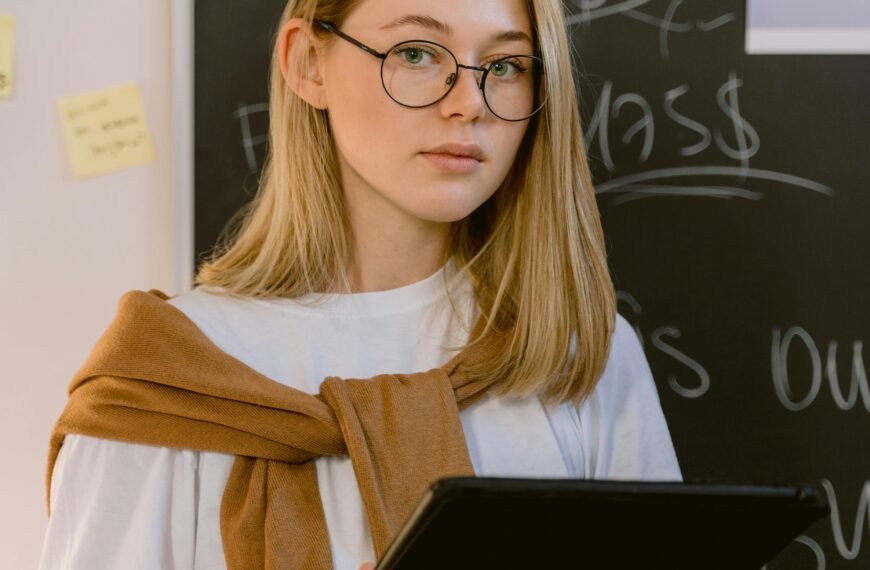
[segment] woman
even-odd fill
[[[487,389],[473,398],[457,398],[464,453],[477,475],[501,476],[681,480],[681,474],[649,368],[631,328],[617,315],[594,194],[583,150],[569,48],[561,4],[553,0],[358,0],[289,0],[275,45],[271,90],[271,154],[260,192],[235,229],[199,271],[196,290],[164,301],[150,297],[139,304],[175,308],[217,347],[197,370],[226,354],[267,379],[312,395],[346,386],[325,377],[416,379],[419,387],[444,378],[445,363],[462,361],[462,372]],[[221,442],[196,447],[175,430],[171,438],[144,416],[123,429],[56,428],[58,453],[50,470],[50,517],[41,568],[188,568],[257,567],[231,545],[228,497],[246,449],[220,454]],[[295,498],[322,506],[328,546],[304,563],[297,557],[289,566],[351,568],[375,559],[393,530],[370,527],[378,521],[363,466],[344,453],[316,452],[316,488]],[[290,514],[295,500],[273,501],[275,524],[305,526]],[[111,417],[109,408],[86,407],[81,425]],[[404,436],[417,450],[417,434],[385,429],[391,441]],[[79,373],[73,387],[92,385],[100,372]],[[282,548],[266,528],[265,549]],[[362,412],[363,421],[379,422],[378,413]],[[183,369],[186,358],[168,358]],[[216,414],[210,422],[231,422]]]

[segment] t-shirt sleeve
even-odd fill
[[[40,570],[68,570],[110,568],[137,568],[145,570],[188,570],[193,568],[196,533],[196,474],[199,452],[141,445],[71,434],[66,436],[54,467],[50,495],[51,511],[41,553]]]
[[[633,329],[623,317],[618,316],[607,366],[594,393],[581,407],[581,422],[590,427],[592,478],[601,479],[673,481],[683,481],[681,471],[653,377],[639,340]]]

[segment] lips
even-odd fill
[[[458,157],[471,158],[481,162],[485,160],[485,155],[481,147],[475,144],[451,143],[445,143],[423,151],[423,154],[444,155]]]

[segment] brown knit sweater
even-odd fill
[[[350,455],[368,518],[376,555],[379,559],[430,483],[445,476],[474,475],[458,412],[479,399],[490,386],[465,374],[465,364],[492,353],[500,339],[496,336],[463,350],[439,368],[411,374],[383,374],[365,379],[326,378],[314,396],[269,379],[218,348],[158,290],[127,292],[120,300],[118,313],[69,385],[69,400],[51,434],[47,473],[47,496],[50,492],[53,466],[66,434],[72,433],[142,444],[227,453],[236,456],[222,499],[220,521],[225,557],[229,570],[258,569],[332,568],[330,544],[316,478],[314,459],[320,455]],[[483,327],[482,317],[470,337],[476,339]]]

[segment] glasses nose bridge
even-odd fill
[[[448,81],[451,92],[456,83],[461,69],[467,69],[473,72],[476,71],[480,73],[475,82],[479,90],[483,91],[483,85],[487,72],[487,68],[466,65],[456,62],[457,69],[456,72],[450,75]]]

